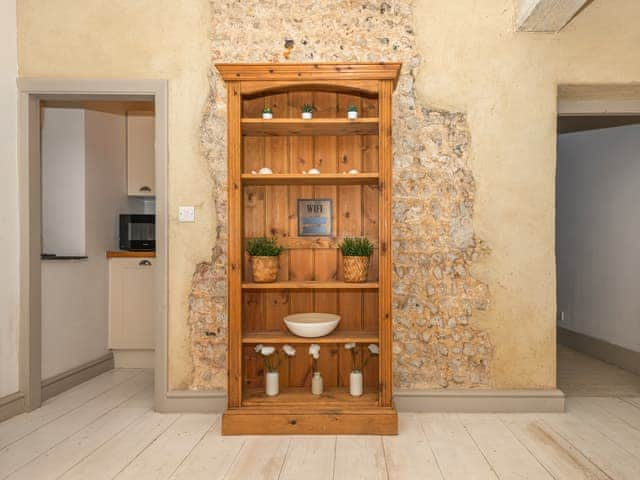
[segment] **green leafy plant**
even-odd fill
[[[312,104],[304,104],[302,107],[302,112],[305,113],[312,113],[317,108]]]
[[[257,237],[249,239],[248,242],[246,251],[251,256],[277,256],[285,249],[278,245],[276,238]]]
[[[357,238],[352,238],[346,237],[339,246],[342,252],[343,256],[362,256],[367,257],[371,256],[374,250],[374,247],[367,237]]]
[[[270,107],[266,106],[263,109],[262,113],[272,113],[272,109]]]
[[[357,107],[353,104],[350,104],[347,109],[347,112],[356,112],[358,111]]]

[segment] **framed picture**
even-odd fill
[[[332,220],[333,216],[332,205],[332,199],[298,199],[298,236],[332,236]]]

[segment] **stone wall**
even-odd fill
[[[488,387],[493,349],[489,335],[476,325],[472,316],[474,309],[486,309],[490,301],[488,287],[470,276],[471,264],[489,250],[474,235],[472,221],[475,187],[469,165],[470,137],[464,114],[431,109],[416,98],[415,77],[421,60],[416,48],[411,1],[375,2],[356,0],[299,1],[251,0],[247,1],[212,1],[211,90],[201,128],[202,150],[210,168],[212,192],[216,203],[217,227],[210,262],[198,264],[193,277],[189,303],[190,346],[193,365],[191,388],[198,390],[226,388],[226,135],[225,86],[212,64],[219,62],[402,61],[403,67],[394,98],[394,313],[394,376],[396,388]]]

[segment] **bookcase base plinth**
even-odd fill
[[[378,408],[367,411],[351,412],[335,412],[271,411],[264,409],[238,408],[240,409],[229,409],[223,414],[222,423],[222,435],[264,434],[273,435],[294,435],[298,434],[327,435],[345,434],[364,435],[397,435],[398,431],[397,412],[391,408]]]

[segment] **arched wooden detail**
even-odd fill
[[[377,98],[378,90],[378,81],[374,80],[362,80],[364,81],[350,80],[342,81],[338,80],[334,80],[329,83],[319,83],[316,81],[252,81],[242,82],[242,95],[247,99],[253,99],[261,96],[278,94],[290,92],[307,91],[342,93],[370,98]]]

